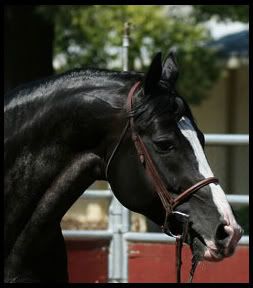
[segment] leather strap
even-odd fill
[[[182,202],[188,197],[195,192],[205,186],[211,183],[217,183],[219,182],[218,178],[214,177],[210,177],[202,180],[192,186],[183,192],[177,197],[173,200],[173,208]]]
[[[114,156],[130,126],[131,130],[132,139],[136,148],[140,161],[143,165],[147,174],[164,207],[166,214],[164,224],[162,228],[165,233],[164,228],[166,225],[168,217],[171,213],[179,213],[173,211],[176,206],[183,202],[187,198],[195,192],[205,186],[212,183],[217,183],[220,181],[215,177],[211,177],[201,180],[184,191],[180,195],[175,198],[173,198],[171,193],[167,189],[165,184],[158,173],[156,168],[146,146],[137,132],[136,132],[134,124],[134,117],[132,111],[133,97],[136,91],[140,85],[140,81],[137,81],[132,87],[129,92],[127,100],[127,110],[129,114],[129,119],[126,124],[114,149],[107,163],[105,173],[108,180],[108,174],[109,166]],[[181,281],[181,267],[182,263],[181,258],[181,252],[185,235],[186,237],[187,232],[183,232],[183,235],[176,236],[176,254],[177,282],[180,283]],[[189,281],[192,282],[193,275],[199,260],[193,259],[192,262],[192,268],[190,273],[190,277]],[[188,224],[183,228],[188,230]]]
[[[176,206],[182,202],[188,197],[195,192],[205,186],[211,183],[217,183],[218,179],[215,177],[211,177],[204,179],[193,185],[184,191],[177,197],[173,199],[170,192],[167,190],[166,186],[158,173],[156,168],[150,155],[145,145],[140,136],[136,133],[134,125],[134,118],[132,112],[133,101],[133,97],[140,84],[140,81],[134,84],[131,89],[128,95],[127,102],[127,108],[130,118],[130,124],[132,136],[132,139],[136,148],[140,161],[143,165],[155,189],[158,194],[165,209],[167,215],[171,213]]]
[[[211,183],[217,183],[218,179],[215,177],[210,177],[202,180],[193,185],[184,191],[178,196],[174,199],[171,194],[167,189],[163,181],[158,173],[156,168],[150,155],[145,145],[140,136],[136,133],[134,125],[134,120],[132,111],[133,97],[135,92],[140,84],[138,81],[131,89],[128,95],[127,104],[127,108],[130,118],[129,120],[132,134],[132,139],[136,148],[140,161],[143,165],[161,201],[164,207],[166,215],[164,223],[161,227],[163,232],[166,225],[168,217],[173,211],[174,208],[195,192],[205,186]],[[181,235],[176,236],[176,275],[177,283],[181,283],[181,269],[182,263],[181,259],[183,243],[185,239],[187,232],[186,232]],[[192,262],[192,268],[191,268],[189,281],[191,284],[193,277],[194,273],[197,266],[198,262],[193,259]],[[188,230],[188,221],[184,229]]]

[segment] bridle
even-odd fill
[[[168,191],[155,166],[146,146],[135,129],[133,113],[132,112],[133,100],[135,93],[140,85],[141,81],[137,81],[132,87],[129,92],[127,100],[127,110],[129,114],[129,118],[121,134],[119,139],[112,152],[107,162],[105,171],[106,179],[108,179],[108,170],[111,162],[125,135],[130,127],[131,131],[131,137],[134,143],[139,159],[142,164],[158,195],[162,203],[166,213],[164,223],[161,227],[164,233],[176,239],[176,256],[177,278],[177,283],[181,283],[181,267],[182,263],[181,258],[182,247],[188,233],[189,221],[189,215],[178,211],[174,211],[175,207],[181,203],[192,194],[194,193],[203,187],[211,183],[217,183],[220,181],[215,177],[211,177],[201,180],[178,195],[176,198],[172,197],[171,193]],[[184,224],[181,234],[177,235],[173,234],[169,226],[170,220],[173,216],[182,217]],[[189,282],[192,282],[193,276],[197,265],[200,259],[193,257],[192,260],[192,269],[191,267]]]

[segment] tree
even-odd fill
[[[109,5],[79,6],[66,6],[61,6],[56,21],[55,55],[64,55],[66,62],[58,71],[59,72],[74,68],[92,66],[99,68],[110,68],[116,70],[122,70],[121,60],[121,52],[122,38],[124,22],[131,22],[133,26],[131,33],[131,46],[129,51],[130,69],[145,71],[155,53],[160,50],[166,54],[170,48],[176,46],[178,49],[179,66],[181,67],[181,74],[178,89],[180,93],[192,103],[197,103],[204,98],[204,91],[208,90],[219,75],[219,70],[214,52],[204,47],[202,43],[211,38],[208,31],[192,17],[175,17],[170,15],[169,10],[169,6],[150,5],[142,6],[120,5],[114,6]]]
[[[217,17],[219,21],[224,21],[228,20],[233,21],[238,21],[248,23],[249,21],[249,6],[247,5],[195,5],[194,8],[195,17],[200,21],[206,21],[213,16]]]
[[[107,68],[121,71],[121,47],[124,22],[131,22],[133,26],[131,33],[131,46],[129,51],[130,69],[145,71],[155,53],[160,50],[165,54],[173,46],[177,47],[180,72],[179,91],[190,103],[198,103],[205,98],[206,93],[219,77],[221,68],[214,51],[206,48],[203,44],[212,38],[209,33],[201,22],[216,14],[221,19],[248,21],[248,5],[195,5],[192,12],[187,15],[172,14],[170,5],[113,5],[57,5],[51,6],[45,5],[33,6],[29,5],[17,6],[9,6],[5,8],[4,60],[5,68],[5,91],[21,83],[52,74],[52,55],[56,59],[63,59],[62,64],[55,72],[59,73],[74,68],[91,66],[99,68]]]

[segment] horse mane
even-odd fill
[[[86,69],[80,68],[79,69],[75,69],[59,74],[52,75],[45,78],[36,80],[20,85],[9,92],[6,93],[4,99],[4,106],[9,106],[10,103],[13,108],[25,99],[25,101],[30,101],[37,96],[45,98],[51,94],[54,94],[56,90],[73,89],[88,89],[91,87],[107,87],[116,93],[120,91],[127,94],[134,82],[143,80],[144,73],[129,71],[131,72],[114,71],[105,69],[89,68]],[[170,89],[167,86],[166,91],[157,91],[158,96],[162,92],[168,94],[168,97],[153,97],[150,95],[145,95],[145,97],[138,97],[138,103],[134,106],[133,113],[139,127],[146,129],[153,121],[154,117],[160,116],[171,117],[174,108],[172,99],[175,96],[179,97],[183,100],[185,108],[184,115],[191,119],[192,123],[196,127],[195,121],[188,105],[184,99],[180,97],[174,88]],[[164,89],[163,85],[159,85],[158,89]]]
[[[139,80],[143,77],[143,73],[133,72],[134,71],[129,72],[115,71],[105,69],[89,68],[85,69],[81,68],[77,68],[60,74],[51,75],[42,79],[39,79],[22,84],[11,90],[7,92],[4,96],[4,106],[8,105],[11,101],[20,98],[30,96],[34,93],[42,91],[42,95],[48,95],[53,86],[58,87],[64,88],[68,88],[68,86],[73,86],[73,80],[76,80],[75,83],[82,84],[84,88],[87,86],[95,85],[97,87],[104,85],[109,85],[113,83],[119,86],[121,81],[127,82],[131,82],[135,80]]]

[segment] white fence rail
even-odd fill
[[[245,134],[205,134],[205,138],[206,144],[211,145],[248,145],[249,143],[249,135]]]
[[[113,231],[108,229],[109,230],[63,230],[63,235],[66,241],[67,240],[111,240],[113,235]],[[176,239],[169,236],[162,233],[142,232],[126,232],[123,236],[125,240],[135,242],[145,242],[174,243]],[[249,245],[249,237],[247,234],[246,236],[242,236],[242,237],[239,242],[239,245]]]

